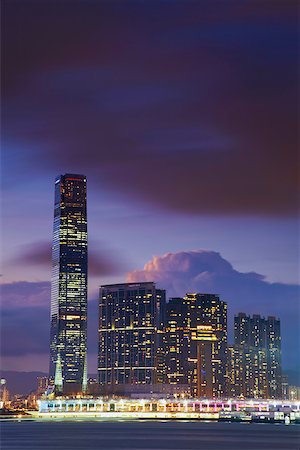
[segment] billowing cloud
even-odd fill
[[[292,215],[297,209],[297,70],[297,14],[295,2],[276,0],[270,2],[254,1],[250,4],[236,0],[213,2],[176,1],[172,4],[160,1],[136,2],[78,2],[70,8],[67,2],[35,1],[4,2],[4,103],[3,126],[5,145],[4,164],[12,164],[19,176],[11,178],[14,183],[22,183],[22,176],[37,168],[43,172],[59,173],[70,169],[86,173],[91,183],[100,190],[113,190],[164,209],[187,213],[277,215]]]
[[[217,252],[201,250],[175,253],[168,253],[162,256],[156,256],[144,266],[144,270],[139,270],[129,273],[127,277],[128,282],[149,281],[155,281],[159,287],[166,289],[168,297],[177,296],[183,296],[188,292],[216,293],[220,295],[222,299],[228,302],[229,322],[229,335],[232,340],[233,328],[233,315],[239,312],[244,312],[250,314],[273,315],[281,318],[282,336],[282,351],[284,364],[289,367],[299,367],[297,363],[299,356],[296,343],[299,339],[299,311],[300,287],[296,285],[290,285],[279,283],[268,283],[263,276],[254,272],[242,273],[237,270]]]
[[[88,261],[89,277],[97,277],[107,275],[114,275],[118,274],[124,270],[124,262],[118,255],[118,257],[104,245],[103,246],[98,242],[96,246],[95,243],[89,244]],[[9,262],[10,265],[21,265],[23,264],[35,266],[44,266],[48,271],[50,277],[51,269],[51,244],[48,242],[37,242],[25,245],[20,250],[20,254]],[[99,248],[99,251],[95,250],[95,246]]]

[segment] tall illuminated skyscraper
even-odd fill
[[[50,373],[50,380],[56,384],[57,390],[63,390],[67,392],[80,390],[84,381],[84,374],[86,370],[87,332],[87,271],[88,267],[87,254],[87,222],[86,199],[86,176],[74,174],[66,174],[58,177],[55,182],[55,198],[52,258],[51,309]]]

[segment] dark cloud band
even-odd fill
[[[279,216],[294,215],[297,211],[297,42],[296,3],[292,1],[254,1],[250,3],[231,0],[227,2],[175,1],[171,7],[169,2],[149,2],[131,1],[126,8],[117,2],[79,2],[75,3],[46,1],[4,2],[4,99],[3,130],[7,144],[5,158],[21,176],[25,168],[60,174],[64,170],[83,171],[98,189],[115,190],[158,207],[187,214],[233,214]],[[15,157],[11,156],[10,147],[17,148]]]
[[[107,249],[105,245],[102,246],[99,242],[96,244],[89,244],[90,249],[88,253],[89,272],[89,276],[94,277],[108,275],[116,275],[122,273],[125,267],[125,263],[119,255],[118,259],[113,252]],[[48,242],[37,242],[23,246],[20,251],[19,255],[7,263],[10,265],[20,265],[24,264],[34,266],[43,266],[48,269],[50,274],[51,266],[51,244]],[[98,246],[102,249],[98,253],[94,248]]]

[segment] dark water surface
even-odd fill
[[[141,421],[137,422],[121,421],[108,422],[102,421],[45,422],[33,421],[21,421],[1,423],[1,450],[67,450],[71,449],[82,450],[112,449],[117,450],[163,450],[167,449],[182,450],[192,449],[211,450],[300,450],[300,425],[231,423],[200,422],[194,421],[153,421],[149,422]]]

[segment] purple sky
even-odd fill
[[[50,255],[55,175],[67,172],[84,173],[88,179],[88,212],[90,268],[89,296],[91,317],[89,331],[90,371],[96,369],[97,288],[100,284],[128,279],[152,279],[168,289],[168,295],[183,295],[188,290],[217,292],[228,302],[231,322],[233,313],[243,311],[281,317],[285,368],[294,369],[298,364],[295,346],[299,325],[299,247],[297,213],[297,138],[296,1],[188,1],[31,1],[3,0],[3,31],[2,195],[3,311],[2,368],[9,370],[48,370]]]

